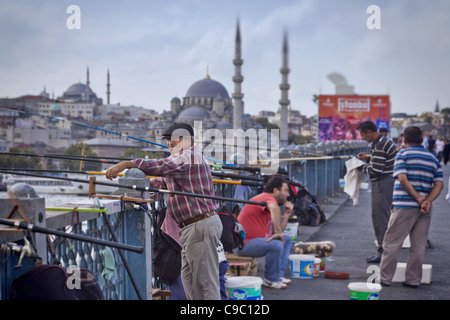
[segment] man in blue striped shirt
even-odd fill
[[[431,204],[439,195],[443,188],[443,171],[441,165],[433,155],[422,146],[422,133],[420,128],[412,126],[405,129],[404,134],[407,148],[399,151],[395,159],[394,170],[395,186],[394,184],[393,203],[394,209],[391,215],[388,228],[385,234],[382,257],[380,267],[380,280],[382,285],[390,285],[397,266],[397,261],[404,241],[409,233],[411,246],[409,252],[405,274],[405,280],[403,284],[409,287],[417,288],[422,278],[422,264],[426,248],[431,218]]]

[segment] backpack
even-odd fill
[[[297,216],[298,223],[301,225],[316,226],[327,221],[324,213],[318,202],[316,197],[310,194],[306,188],[301,188],[298,192],[294,199],[294,204],[293,215]]]
[[[218,212],[219,217],[222,223],[223,228],[222,235],[220,239],[224,248],[225,252],[230,253],[237,248],[242,249],[244,245],[245,236],[245,232],[242,226],[238,221],[235,215],[224,208]]]
[[[69,275],[64,267],[57,265],[41,265],[15,278],[11,283],[11,295],[13,300],[104,300],[103,294],[92,273],[88,270],[84,269],[80,269],[80,288],[69,288],[68,283]]]
[[[181,247],[173,238],[161,230],[161,227],[166,215],[167,208],[163,207],[156,210],[156,222],[155,231],[154,250],[153,259],[155,276],[160,278],[163,283],[169,285],[175,282],[181,273]]]

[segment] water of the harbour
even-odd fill
[[[60,207],[65,204],[72,203],[82,200],[84,203],[84,201],[89,199],[89,195],[73,195],[53,194],[38,194],[39,197],[41,197],[45,198],[45,206],[46,208],[59,206]],[[6,198],[7,198],[6,192],[2,192],[0,193],[4,193]]]

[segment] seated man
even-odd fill
[[[291,281],[283,276],[288,263],[291,246],[291,240],[289,236],[283,235],[283,231],[287,223],[293,207],[291,203],[287,201],[289,194],[288,183],[282,176],[275,176],[269,179],[262,193],[250,199],[254,201],[267,202],[267,206],[263,207],[258,205],[245,204],[238,216],[238,220],[244,229],[246,235],[243,250],[236,250],[236,254],[241,256],[260,257],[265,256],[265,272],[263,284],[265,286],[278,289],[284,289]],[[280,205],[284,205],[284,216],[281,215]]]

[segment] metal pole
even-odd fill
[[[93,243],[97,244],[131,251],[139,253],[143,253],[143,247],[137,246],[132,246],[94,238],[76,234],[72,234],[57,230],[36,226],[32,224],[25,223],[17,221],[13,221],[2,219],[0,219],[0,224],[18,228],[21,229],[39,233],[50,234],[72,239],[77,240]]]

